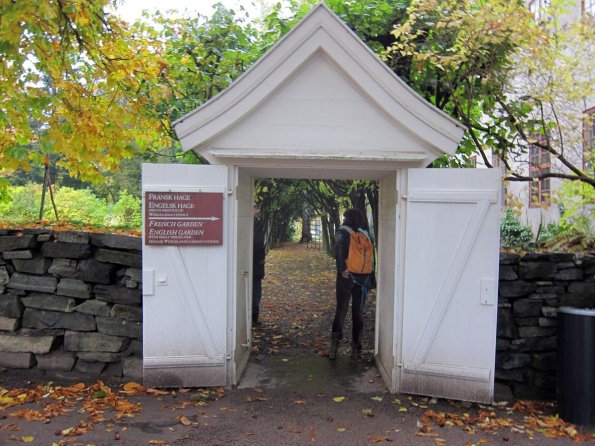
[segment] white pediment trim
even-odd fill
[[[339,68],[369,99],[381,113],[394,121],[396,126],[406,129],[420,141],[420,147],[415,149],[428,153],[430,161],[443,153],[454,154],[465,129],[462,125],[426,101],[403,82],[331,11],[322,3],[315,8],[258,61],[229,87],[220,94],[174,123],[175,129],[184,150],[195,150],[208,158],[237,158],[238,152],[233,157],[224,150],[215,150],[209,143],[235,126],[260,107],[266,106],[266,102],[312,59],[322,55]],[[271,150],[252,151],[251,156],[259,158],[271,158],[275,156]],[[400,156],[406,161],[408,153],[393,154],[393,160]],[[370,147],[371,153],[365,156],[373,158],[374,147]],[[301,151],[295,156],[309,156]],[[416,153],[416,157],[423,158],[423,154]],[[354,155],[344,154],[343,159]]]
[[[226,158],[235,159],[252,158],[256,159],[260,158],[269,159],[289,159],[320,160],[330,160],[334,159],[339,160],[368,161],[386,161],[417,162],[427,160],[428,156],[422,153],[406,152],[390,152],[368,151],[355,154],[339,154],[317,153],[304,151],[289,153],[281,152],[274,150],[264,150],[260,149],[246,150],[212,149],[208,153],[216,158]]]

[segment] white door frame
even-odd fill
[[[387,387],[393,393],[398,392],[398,368],[400,348],[398,342],[401,328],[396,322],[394,314],[401,315],[402,306],[400,285],[403,281],[395,280],[396,274],[391,268],[393,264],[399,272],[400,264],[401,236],[395,238],[395,231],[405,232],[400,222],[398,203],[400,177],[406,169],[399,169],[376,179],[381,186],[379,217],[380,223],[378,245],[378,283],[376,317],[375,359]],[[257,168],[253,166],[248,169],[240,166],[229,166],[229,189],[234,199],[229,201],[230,211],[229,239],[233,244],[230,248],[229,264],[232,278],[229,291],[230,306],[228,312],[228,348],[228,386],[236,386],[240,381],[248,360],[251,346],[250,324],[244,324],[251,319],[252,277],[247,278],[248,290],[243,291],[240,279],[244,271],[239,255],[242,250],[252,253],[252,210],[253,203],[252,198],[254,179],[260,177],[267,177],[271,172],[270,167]],[[303,178],[308,178],[312,172],[311,168],[292,169],[292,178],[299,178],[303,171]],[[239,224],[238,219],[243,217],[240,208],[249,209],[250,224]],[[248,240],[248,236],[250,241],[248,247],[240,248],[241,240]],[[386,306],[387,311],[378,311],[378,302]],[[386,336],[380,336],[380,327],[386,331]],[[249,234],[241,235],[241,231],[249,228]],[[248,195],[241,190],[241,186],[250,191]],[[252,272],[252,255],[248,260]],[[334,175],[327,173],[330,179]],[[333,172],[340,175],[340,170]],[[286,177],[281,173],[278,177]],[[387,317],[381,319],[381,314]]]
[[[253,234],[253,178],[244,170],[236,166],[229,166],[230,190],[233,198],[229,204],[232,209],[229,227],[230,238],[229,267],[231,272],[229,284],[228,298],[231,302],[228,306],[228,357],[230,361],[228,367],[228,386],[237,386],[248,362],[252,345],[251,318],[252,288],[252,256]]]

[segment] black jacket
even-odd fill
[[[335,255],[337,272],[341,273],[347,269],[346,262],[349,251],[350,235],[346,229],[339,228],[335,234]]]
[[[259,219],[255,218],[254,223],[253,268],[253,280],[262,280],[265,275],[265,258],[266,254],[265,245],[265,235],[263,226]]]

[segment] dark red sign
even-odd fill
[[[195,192],[145,192],[145,245],[199,245],[204,246],[223,245],[223,193]]]

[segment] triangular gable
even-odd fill
[[[321,4],[316,7],[243,75],[222,93],[176,122],[175,128],[184,150],[195,150],[212,163],[219,164],[232,160],[236,164],[242,164],[242,160],[263,158],[279,160],[311,157],[322,160],[342,159],[405,162],[423,166],[444,153],[454,154],[465,128],[420,97],[403,82],[328,8]]]

